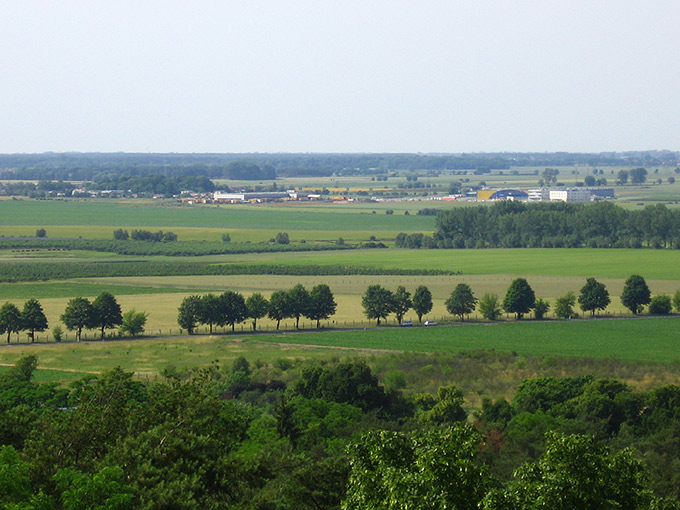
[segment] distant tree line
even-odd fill
[[[164,232],[163,231],[153,232],[145,230],[141,230],[133,229],[131,234],[126,230],[118,229],[113,232],[113,238],[116,240],[124,240],[131,239],[137,241],[164,242],[172,242],[177,241],[177,234],[170,231]]]
[[[99,190],[118,190],[129,191],[136,193],[163,194],[167,196],[178,195],[185,190],[200,192],[213,192],[215,189],[213,182],[206,176],[185,175],[175,176],[151,175],[149,176],[127,176],[111,177],[98,180],[87,185],[88,189]]]
[[[616,153],[502,153],[440,154],[224,154],[49,153],[0,155],[0,179],[19,180],[69,180],[102,181],[122,175],[135,176],[161,175],[165,176],[202,175],[211,178],[226,178],[255,180],[272,179],[279,175],[283,176],[312,175],[320,176],[361,174],[376,175],[393,170],[429,170],[434,171],[457,170],[472,170],[481,173],[492,170],[504,170],[511,166],[546,167],[581,165],[600,166],[677,166],[680,162],[680,153],[669,151],[632,151]]]
[[[461,207],[441,212],[437,216],[437,228],[433,236],[400,233],[396,239],[396,246],[411,248],[492,248],[587,247],[610,248],[680,248],[680,210],[670,209],[662,204],[648,206],[641,210],[628,210],[608,202],[589,204],[551,203],[529,203],[502,201],[491,206]]]
[[[73,183],[66,183],[60,180],[58,181],[41,180],[36,183],[32,182],[13,182],[9,181],[0,183],[0,194],[11,196],[26,196],[32,198],[44,198],[58,195],[59,194],[70,196],[75,187]]]

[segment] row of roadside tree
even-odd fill
[[[119,327],[119,333],[134,336],[142,333],[148,316],[145,312],[137,312],[133,309],[123,314],[120,306],[114,296],[108,292],[103,292],[91,302],[87,298],[79,297],[74,298],[69,301],[60,319],[67,329],[76,332],[76,340],[80,341],[83,329],[99,329],[101,336],[104,340],[106,330]],[[35,333],[45,331],[48,327],[48,320],[39,301],[35,299],[28,299],[21,310],[13,303],[7,302],[0,308],[0,334],[7,334],[7,343],[10,343],[11,334],[26,331],[31,342],[35,341]],[[61,341],[62,331],[58,325],[51,330],[56,341]]]
[[[181,303],[178,313],[178,324],[192,335],[199,324],[207,325],[211,334],[214,326],[222,327],[229,326],[234,330],[236,325],[250,319],[253,331],[257,330],[257,320],[267,317],[276,322],[276,329],[279,329],[281,321],[293,317],[298,330],[300,318],[305,317],[316,322],[316,327],[320,328],[320,321],[328,319],[335,314],[337,306],[332,292],[327,284],[318,284],[309,291],[300,283],[288,290],[274,291],[267,300],[261,293],[254,293],[245,299],[241,293],[234,291],[226,291],[219,295],[212,294],[187,296]]]
[[[525,278],[517,278],[510,285],[503,299],[493,293],[486,293],[479,300],[467,283],[459,283],[445,302],[447,311],[462,321],[477,309],[486,320],[498,320],[504,312],[515,315],[518,320],[533,311],[535,319],[543,319],[551,307],[550,301],[535,297],[535,293]],[[393,313],[399,324],[407,312],[412,309],[416,312],[419,321],[432,310],[432,295],[425,285],[418,287],[412,299],[410,294],[402,285],[394,292],[379,285],[371,285],[366,290],[362,299],[364,313],[368,319],[375,320],[378,325]],[[670,314],[673,308],[680,312],[680,290],[672,297],[665,295],[652,296],[649,287],[642,276],[632,275],[626,281],[620,298],[623,305],[635,315],[641,314],[645,306],[649,305],[649,313],[656,315]],[[578,297],[571,291],[556,299],[554,305],[554,313],[558,318],[567,319],[578,316],[574,308],[577,301],[581,310],[593,316],[605,310],[611,302],[611,298],[605,285],[594,278],[588,278]]]

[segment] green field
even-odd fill
[[[603,319],[592,321],[513,322],[493,324],[470,324],[432,327],[388,328],[353,331],[337,331],[247,335],[239,334],[89,342],[73,343],[20,345],[0,348],[0,364],[11,364],[24,355],[35,354],[40,358],[40,368],[55,371],[48,376],[68,380],[89,372],[98,372],[120,365],[142,377],[153,377],[170,365],[182,368],[207,365],[215,361],[228,365],[236,357],[243,356],[252,361],[259,360],[265,363],[274,363],[280,359],[323,359],[353,356],[379,356],[400,352],[454,354],[464,351],[490,350],[555,360],[570,357],[632,361],[660,364],[670,368],[680,366],[680,352],[677,334],[680,318],[641,318],[637,319]],[[559,369],[559,361],[548,362],[554,368]]]
[[[411,215],[386,214],[372,203],[370,209],[351,205],[292,205],[284,204],[268,205],[264,204],[246,205],[183,205],[170,202],[154,203],[146,201],[66,200],[27,200],[0,200],[0,235],[34,235],[36,228],[45,227],[49,236],[67,235],[89,237],[111,237],[115,228],[132,228],[172,230],[179,234],[178,228],[195,228],[207,239],[218,240],[224,231],[262,231],[267,236],[280,231],[288,231],[293,239],[315,240],[316,236],[323,235],[322,239],[333,239],[360,231],[364,240],[371,235],[379,236],[383,233],[434,231],[435,219],[431,216],[419,216],[415,214],[420,206],[414,206]],[[198,237],[194,235],[180,238],[188,240]],[[90,229],[97,235],[89,235]]]
[[[567,276],[626,278],[632,274],[639,274],[650,279],[680,280],[680,250],[612,249],[499,249],[477,250],[418,250],[394,249],[377,251],[373,250],[355,250],[339,252],[275,253],[217,256],[207,260],[240,263],[271,263],[297,265],[301,264],[363,266],[393,269],[436,269],[460,272],[465,275],[504,274],[508,275]]]

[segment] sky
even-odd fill
[[[514,0],[382,0],[212,0],[58,0],[0,0],[0,153],[83,152],[236,152],[240,153],[389,152],[455,153],[466,152],[587,152],[680,149],[680,2],[676,0]]]

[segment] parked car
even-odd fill
[[[427,326],[437,326],[438,324],[437,322],[428,320],[429,321],[425,321],[424,325]]]
[[[401,322],[401,326],[404,327],[409,327],[413,326],[413,322],[410,320],[404,320]]]

